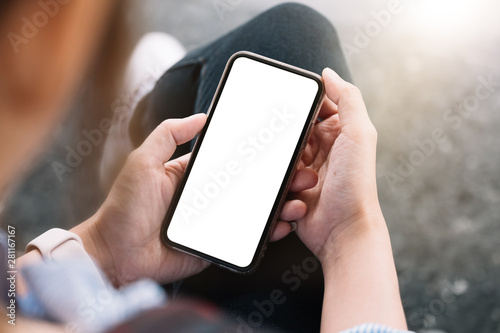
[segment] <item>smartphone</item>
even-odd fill
[[[285,199],[289,185],[312,127],[316,120],[324,95],[322,79],[317,74],[249,52],[243,51],[235,54],[229,59],[207,115],[207,123],[197,138],[183,178],[174,196],[161,229],[161,238],[166,245],[209,261],[217,265],[239,273],[249,273],[255,270],[262,256]]]

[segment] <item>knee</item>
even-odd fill
[[[300,16],[306,18],[314,18],[318,16],[323,16],[317,12],[317,11],[306,5],[298,3],[292,2],[287,2],[275,6],[270,9],[269,8],[269,12],[281,17],[286,16],[290,16],[295,17]]]
[[[305,34],[314,34],[321,33],[321,35],[328,34],[337,35],[335,29],[330,21],[324,16],[312,8],[302,4],[290,2],[278,5],[270,9],[267,13],[272,17],[272,21],[276,24],[282,22],[288,27],[292,26],[299,31]]]

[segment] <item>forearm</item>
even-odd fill
[[[74,227],[70,231],[78,235],[82,240],[85,250],[96,263],[112,283],[116,286],[115,270],[114,268],[112,255],[106,243],[103,239],[97,222],[101,217],[98,210],[98,212],[87,220]]]
[[[364,323],[374,323],[383,324],[396,329],[406,329],[406,323],[400,297],[398,283],[389,236],[385,222],[381,214],[368,223],[356,223],[345,229],[337,239],[331,250],[332,255],[323,263],[325,278],[325,289],[322,318],[321,332],[337,332]]]

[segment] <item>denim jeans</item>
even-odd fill
[[[196,113],[207,112],[226,64],[231,55],[240,50],[251,51],[320,74],[325,67],[330,67],[349,82],[351,78],[335,29],[327,19],[312,9],[298,4],[283,4],[269,10],[212,43],[189,53],[162,76],[151,93],[143,103],[143,109],[134,116],[134,121],[145,137],[164,119],[187,116]],[[249,276],[240,276],[214,266],[195,276],[176,284],[174,296],[188,296],[206,299],[215,303],[231,314],[237,323],[255,330],[259,327],[270,327],[290,332],[310,332],[319,331],[323,291],[323,278],[320,264],[293,232],[281,241],[269,245],[261,265],[255,273]],[[175,157],[190,151],[191,145],[187,144],[178,148]]]

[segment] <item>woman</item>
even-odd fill
[[[103,277],[91,269],[92,263],[86,262],[81,265],[89,278],[78,283],[75,290],[92,290],[88,280],[107,287],[107,278],[117,287],[128,285],[142,278],[150,278],[162,283],[170,283],[199,273],[209,265],[205,262],[166,248],[160,242],[158,231],[175,189],[180,180],[187,161],[187,155],[171,160],[177,146],[191,140],[204,126],[205,115],[197,115],[182,119],[163,119],[205,112],[227,58],[236,50],[246,49],[318,72],[328,66],[333,67],[344,76],[348,75],[333,28],[323,17],[304,6],[287,4],[273,9],[210,45],[190,53],[164,75],[150,95],[144,99],[146,106],[136,110],[131,121],[132,135],[140,146],[129,155],[106,200],[96,214],[67,233],[63,242],[76,248],[80,257],[91,255],[103,272]],[[375,157],[376,133],[369,119],[359,91],[330,69],[322,71],[328,97],[320,113],[321,122],[316,125],[291,188],[292,194],[282,211],[272,238],[276,241],[286,236],[292,229],[289,222],[296,221],[298,237],[282,247],[295,246],[299,238],[321,263],[324,280],[321,332],[336,332],[367,323],[377,323],[371,328],[389,332],[393,329],[406,329],[388,233],[378,202],[375,178]],[[75,1],[66,5],[59,3],[61,14],[53,16],[67,29],[40,29],[39,34],[55,45],[56,56],[64,71],[44,71],[44,63],[39,60],[40,43],[35,37],[22,47],[29,48],[31,56],[8,56],[2,60],[2,71],[11,72],[2,87],[2,142],[20,141],[20,147],[1,146],[2,161],[12,154],[11,163],[4,163],[1,170],[2,189],[16,173],[16,166],[27,157],[48,132],[81,80],[113,6],[111,2]],[[32,287],[41,282],[30,278],[51,272],[46,267],[55,267],[69,277],[73,276],[63,268],[71,264],[66,261],[43,263],[42,255],[47,256],[42,243],[35,241],[31,251],[17,261],[18,268],[25,276],[17,276],[18,292],[38,297],[38,307],[47,312],[46,317],[59,318],[61,323],[70,324],[69,318],[78,310],[78,300],[64,309],[50,307],[50,302],[65,301],[69,298],[53,293],[48,301],[42,284],[41,290]],[[10,13],[3,18],[2,32],[15,31],[17,17],[29,16],[39,10],[36,3],[10,3],[2,13]],[[249,293],[254,296],[263,281],[282,277],[264,269],[257,284],[248,286]],[[237,321],[233,328],[240,331],[258,329],[252,322]],[[28,64],[29,74],[38,73],[39,84],[34,86],[22,73]],[[197,281],[187,281],[176,290],[196,291]],[[57,257],[73,258],[70,250],[56,248]],[[276,243],[275,256],[269,251],[269,261],[279,257],[280,243]],[[100,326],[84,326],[103,330],[114,326],[115,322]],[[229,278],[222,273],[208,272],[227,282]],[[176,98],[175,86],[181,90],[183,98]],[[87,25],[92,26],[90,30],[80,28]]]

